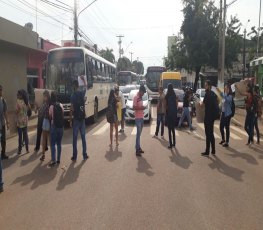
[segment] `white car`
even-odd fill
[[[125,99],[125,103],[127,101],[129,94],[131,91],[132,90],[139,89],[139,85],[128,85],[124,86],[120,86],[119,89],[122,93]]]
[[[205,95],[205,89],[198,89],[196,92],[196,93],[198,96],[201,102],[202,101],[203,102]]]
[[[133,108],[133,99],[135,95],[140,91],[138,90],[132,90],[129,95],[126,104],[126,110],[125,119],[126,121],[130,121],[135,120],[135,112]],[[150,121],[151,119],[151,98],[149,98],[147,91],[143,96],[142,98],[143,102],[143,106],[147,108],[144,109],[144,120],[146,121]]]

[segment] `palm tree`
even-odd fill
[[[112,63],[115,63],[115,57],[113,53],[113,49],[106,48],[106,50],[103,49],[99,52],[100,56]]]

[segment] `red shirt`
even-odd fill
[[[137,95],[134,96],[133,101],[133,107],[136,108],[134,107],[138,108],[133,110],[135,110],[135,118],[138,119],[144,118],[144,109],[142,97],[140,95],[138,91]]]

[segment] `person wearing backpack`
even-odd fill
[[[257,144],[260,144],[260,134],[258,126],[258,119],[261,119],[262,113],[262,109],[260,93],[259,86],[257,85],[255,86],[254,87],[254,97],[256,105],[256,111],[255,126],[257,137]]]
[[[241,95],[246,96],[245,103],[246,101],[246,115],[244,128],[248,135],[248,141],[246,145],[250,145],[253,143],[254,129],[255,122],[256,118],[256,113],[255,102],[253,93],[253,89],[252,85],[248,84],[245,93],[242,93],[238,87],[238,85],[236,85],[236,89],[238,90]]]
[[[50,133],[51,145],[51,156],[52,160],[49,166],[52,167],[60,164],[61,152],[61,144],[63,135],[64,117],[64,110],[62,104],[57,101],[57,96],[55,92],[51,92],[51,105],[49,109],[49,115],[51,122],[51,129]],[[56,144],[57,146],[57,151],[56,150]],[[57,153],[57,157],[56,154],[56,152]]]
[[[204,121],[206,140],[206,148],[205,152],[201,153],[202,156],[208,156],[210,153],[210,146],[212,150],[211,154],[215,155],[216,151],[215,150],[215,146],[214,127],[214,122],[218,117],[219,110],[218,107],[218,102],[217,95],[210,89],[212,88],[211,81],[207,80],[205,83],[205,89],[206,93],[203,102],[202,107],[203,103],[205,106],[205,112]]]
[[[73,155],[71,159],[72,161],[76,161],[77,159],[77,145],[78,133],[79,131],[81,136],[82,142],[82,147],[83,159],[86,160],[88,159],[87,151],[86,138],[85,115],[85,101],[86,87],[87,83],[83,80],[85,86],[85,90],[81,91],[79,88],[79,84],[78,80],[74,80],[73,83],[73,88],[74,92],[71,96],[71,100],[70,121],[70,127],[73,127]]]
[[[221,141],[219,144],[224,146],[222,147],[227,147],[229,146],[230,128],[230,122],[234,112],[232,107],[233,99],[231,88],[227,83],[224,87],[224,92],[222,95],[222,108],[220,122]],[[226,138],[225,140],[225,135],[224,128],[226,131]]]

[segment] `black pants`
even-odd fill
[[[2,125],[2,129],[1,144],[1,150],[2,148],[1,154],[4,155],[6,151],[6,129],[5,124],[3,127]]]
[[[37,130],[37,134],[36,143],[35,150],[37,150],[37,152],[40,148],[41,141],[42,129],[43,123],[43,119],[38,119]]]
[[[206,142],[206,153],[209,153],[210,151],[210,145],[212,149],[212,152],[215,152],[215,146],[214,129],[214,120],[205,120],[204,124],[205,126]]]
[[[168,126],[169,142],[170,146],[175,146],[176,142],[175,141],[175,126],[174,122],[169,122],[168,120]]]
[[[156,128],[155,135],[158,136],[159,130],[160,124],[161,126],[161,136],[165,135],[164,134],[164,130],[165,116],[164,114],[157,114],[157,123]]]
[[[260,140],[260,134],[258,126],[258,117],[256,117],[255,120],[255,126],[257,138],[257,142],[261,141]]]
[[[244,127],[248,135],[248,143],[252,143],[253,141],[254,132],[255,120],[256,118],[254,113],[247,111],[247,113],[245,121],[245,127]]]
[[[22,146],[22,142],[24,138],[25,144],[25,145],[27,152],[29,149],[29,145],[28,147],[29,143],[28,136],[27,127],[23,127],[25,128],[18,128],[18,139],[19,143],[18,144],[18,150],[21,154]]]
[[[225,117],[225,113],[223,112],[221,115],[220,123],[220,127],[221,137],[223,141],[226,141],[226,143],[229,143],[230,133],[230,127],[231,115],[227,117]],[[226,131],[226,138],[225,140],[225,135],[224,128]]]

